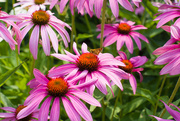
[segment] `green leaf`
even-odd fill
[[[0,87],[5,83],[7,79],[19,69],[23,63],[20,64],[20,65],[16,67],[11,70],[9,70],[9,71],[5,73],[0,76]]]
[[[136,98],[125,104],[123,110],[123,115],[125,115],[135,110],[136,109],[146,101],[146,99],[141,97],[137,98]]]
[[[76,40],[89,38],[94,36],[91,34],[78,34],[78,37],[77,35]]]
[[[9,99],[2,93],[0,91],[0,101],[3,105],[5,107],[13,107],[13,105]]]

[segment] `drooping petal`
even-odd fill
[[[133,90],[133,94],[137,93],[136,92],[137,84],[135,77],[131,74],[130,73],[129,80],[130,84]]]
[[[51,101],[52,97],[51,96],[49,97],[42,103],[39,113],[38,121],[47,121],[48,119],[48,115]]]
[[[41,33],[42,43],[43,49],[46,55],[50,55],[50,42],[48,34],[45,26],[43,24],[41,27]]]
[[[82,91],[76,90],[72,90],[68,92],[72,94],[73,94],[79,98],[80,98],[91,105],[92,105],[96,106],[101,107],[101,105],[97,100],[87,93],[86,93]]]
[[[36,25],[33,30],[31,34],[30,40],[29,43],[29,47],[32,54],[35,60],[36,58],[37,60],[38,43],[39,37],[39,25]]]
[[[67,98],[63,97],[61,97],[63,104],[67,114],[70,119],[70,120],[74,121],[73,120],[77,121],[81,121],[81,120],[80,116],[72,104]]]
[[[33,73],[37,81],[42,84],[47,84],[49,81],[44,74],[42,74],[39,70],[34,68]]]
[[[70,101],[71,101],[73,106],[76,110],[82,117],[84,119],[88,121],[93,121],[92,117],[89,111],[85,105],[76,97],[71,95],[65,95],[69,97]]]

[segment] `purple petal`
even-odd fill
[[[9,107],[1,107],[0,109],[11,112],[15,112],[17,110],[15,108]]]
[[[70,101],[64,97],[61,97],[63,104],[67,114],[70,119],[70,120],[74,121],[73,120],[77,121],[81,121],[81,119],[78,112],[76,110]]]
[[[97,100],[87,93],[77,90],[70,90],[69,93],[73,94],[79,98],[80,98],[86,102],[92,105],[96,106],[101,107],[101,105]]]
[[[50,121],[59,121],[60,113],[60,101],[59,97],[56,97],[54,100],[51,110],[50,115]]]
[[[47,84],[49,81],[44,74],[42,74],[39,70],[34,68],[33,73],[37,81],[42,84]]]
[[[85,105],[83,105],[85,104],[81,102],[77,97],[70,95],[65,95],[68,96],[70,100],[72,103],[72,104],[76,110],[82,117],[83,119],[89,121],[93,121],[92,117],[89,111]]]
[[[29,43],[29,47],[32,54],[35,60],[36,58],[37,60],[38,43],[39,39],[39,25],[36,25],[33,30],[31,34],[30,40]]]
[[[41,27],[41,33],[42,43],[43,49],[46,55],[50,55],[50,42],[48,34],[45,26],[43,24]]]
[[[39,113],[38,121],[47,121],[48,119],[48,115],[51,101],[52,97],[51,96],[49,97],[42,103]]]
[[[179,121],[180,117],[180,113],[176,111],[171,109],[167,104],[162,101],[160,101],[164,103],[165,107],[172,117],[177,121]]]
[[[55,33],[49,25],[45,25],[47,31],[50,37],[52,45],[56,53],[58,52],[58,40]]]
[[[121,5],[121,6],[130,11],[134,11],[129,1],[127,0],[118,0],[118,1]]]
[[[109,34],[111,35],[107,36],[103,43],[103,46],[106,47],[112,44],[117,40],[118,36],[118,34],[116,33],[112,33],[114,34]]]
[[[15,113],[0,113],[0,118],[8,118],[15,117]]]
[[[176,39],[180,39],[180,30],[178,26],[172,25],[171,27],[170,25],[171,35]]]
[[[135,77],[131,74],[130,73],[129,80],[130,84],[133,90],[133,94],[137,93],[136,92],[137,84]]]
[[[117,18],[119,15],[119,8],[117,0],[110,0],[109,3],[110,3],[110,7],[114,16]]]

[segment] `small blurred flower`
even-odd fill
[[[137,83],[135,78],[132,73],[133,72],[138,72],[140,76],[140,82],[142,82],[143,78],[142,73],[141,75],[141,71],[145,70],[142,68],[136,68],[146,63],[148,59],[147,58],[146,56],[139,56],[133,57],[128,60],[126,54],[124,52],[120,51],[118,52],[119,54],[120,55],[116,57],[116,59],[122,62],[127,66],[124,67],[120,66],[118,67],[128,73],[129,79],[130,84],[133,90],[134,95],[136,93]]]
[[[22,20],[18,17],[14,15],[10,15],[5,12],[0,10],[0,20],[6,23],[7,25],[7,27],[2,23],[0,21],[0,37],[6,41],[7,42],[8,42],[11,48],[12,49],[14,50],[15,49],[15,45],[17,44],[15,40],[14,41],[13,37],[15,33],[16,35],[16,39],[21,39],[21,33],[19,27],[13,22],[16,22]],[[9,32],[7,28],[10,28],[8,27],[12,26],[12,29],[10,31],[12,32]],[[11,34],[12,33],[14,32],[14,34]]]
[[[18,49],[20,52],[20,47],[22,40],[31,28],[33,28],[30,38],[29,45],[30,50],[35,60],[36,58],[37,60],[38,42],[41,37],[42,41],[42,44],[44,51],[46,55],[50,55],[50,40],[56,53],[58,52],[58,40],[55,32],[53,31],[56,30],[62,38],[66,48],[67,46],[68,48],[68,42],[70,42],[70,38],[68,33],[64,28],[65,26],[71,29],[71,28],[69,25],[53,16],[51,12],[49,11],[48,11],[39,10],[34,12],[30,15],[31,14],[22,14],[18,16],[21,16],[23,19],[23,21],[17,24],[20,28],[22,33],[22,39],[17,41],[18,43]],[[52,28],[53,26],[54,30]]]
[[[145,42],[149,43],[146,37],[139,33],[134,30],[147,29],[147,28],[142,25],[133,25],[136,23],[131,21],[124,22],[126,21],[120,21],[120,24],[105,24],[104,30],[104,34],[103,37],[106,37],[103,44],[104,47],[108,46],[112,44],[116,41],[117,41],[117,51],[118,49],[119,51],[125,42],[126,46],[130,53],[133,53],[133,42],[131,38],[132,37],[135,41],[139,49],[140,50],[141,50],[141,46],[140,39],[144,40]],[[101,31],[101,25],[98,25],[97,28],[98,28],[97,31]],[[101,37],[101,34],[100,34],[96,37],[99,38]]]
[[[88,87],[96,82],[98,80],[95,78],[88,81],[90,82],[77,85],[74,85],[71,80],[69,80],[62,74],[57,77],[50,78],[42,74],[39,70],[35,69],[34,68],[33,74],[34,72],[35,80],[38,81],[40,85],[37,88],[37,85],[34,85],[34,90],[26,100],[25,103],[29,104],[30,105],[34,105],[34,107],[39,106],[39,104],[43,101],[43,102],[40,108],[38,120],[41,121],[47,121],[49,112],[50,111],[50,120],[53,121],[58,121],[60,116],[60,101],[62,101],[64,107],[66,112],[70,119],[70,120],[81,121],[80,115],[85,120],[91,121],[93,120],[91,115],[88,109],[85,105],[80,99],[81,99],[90,104],[96,106],[100,107],[101,105],[97,100],[87,93],[86,93],[80,90],[84,88],[84,87]],[[29,115],[34,109],[31,106],[27,106],[24,110],[29,111]],[[53,105],[52,103],[51,111],[50,109],[50,105],[52,100],[53,100]],[[32,82],[31,85],[33,88],[32,84],[35,82]],[[25,115],[22,112],[21,115]],[[44,98],[47,97],[46,99]]]
[[[45,8],[45,5],[50,5],[50,2],[47,0],[17,0],[18,2],[19,3],[15,3],[13,6],[15,7],[19,5],[21,5],[21,8],[27,8],[28,7],[29,8],[28,11],[29,12],[31,13],[37,10],[45,10],[46,6]]]
[[[117,17],[119,16],[119,7],[118,3],[123,7],[128,10],[130,11],[134,11],[134,10],[131,4],[128,0],[109,0],[110,7],[114,16]],[[102,6],[103,6],[103,0],[89,0],[89,2],[90,10],[93,11],[93,7],[94,5],[96,15],[99,19],[100,18]],[[139,3],[143,1],[141,0],[132,0],[133,3],[138,7],[139,7]]]
[[[174,110],[169,107],[166,103],[161,100],[160,101],[164,103],[166,109],[169,113],[175,120],[165,119],[160,118],[156,116],[150,115],[151,116],[155,118],[159,121],[180,121],[180,112]],[[175,107],[180,111],[180,108],[179,108],[173,104],[169,104]]]
[[[29,121],[29,120],[33,121],[37,121],[37,120],[33,118],[38,118],[39,112],[39,110],[35,108],[35,110],[31,113],[28,112],[30,111],[24,111],[23,109],[28,106],[24,104],[25,105],[19,105],[16,109],[11,107],[1,107],[0,109],[11,112],[12,113],[0,113],[0,118],[5,118],[0,121]],[[23,113],[23,115],[20,114]],[[26,114],[29,113],[28,115]],[[31,104],[30,106],[32,106]],[[22,116],[19,116],[20,115]]]
[[[62,54],[53,54],[51,55],[61,60],[67,61],[71,62],[71,63],[60,66],[51,71],[48,75],[49,77],[56,76],[60,75],[60,74],[64,73],[66,74],[68,78],[74,78],[71,80],[75,83],[79,82],[78,81],[77,79],[81,79],[79,83],[89,82],[89,80],[95,77],[98,79],[96,83],[90,87],[86,89],[88,93],[93,94],[95,87],[96,86],[102,93],[107,94],[107,92],[106,85],[110,87],[111,88],[110,84],[110,80],[111,80],[122,90],[123,90],[122,85],[120,81],[123,78],[128,78],[128,75],[122,70],[113,66],[125,66],[124,63],[121,62],[115,59],[112,54],[106,53],[100,53],[96,55],[97,54],[90,53],[87,49],[87,45],[84,43],[83,43],[81,48],[82,52],[82,54],[81,54],[78,52],[76,43],[73,44],[73,49],[76,55],[74,55],[65,50],[66,55]],[[73,77],[76,75],[76,78]]]

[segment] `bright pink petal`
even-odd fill
[[[58,52],[58,40],[55,33],[49,25],[45,25],[46,27],[46,29],[50,37],[52,45],[56,53]]]
[[[126,46],[131,54],[133,53],[133,42],[130,36],[124,36],[125,39],[126,37],[125,45],[126,43]]]
[[[60,113],[60,101],[59,97],[55,97],[51,110],[50,115],[50,121],[59,121]]]
[[[118,34],[116,33],[112,33],[114,34],[109,34],[111,35],[107,36],[103,43],[103,46],[106,47],[112,44],[117,40],[118,36]]]
[[[8,118],[15,117],[15,113],[0,113],[0,118]]]
[[[9,107],[1,107],[0,109],[11,112],[15,112],[17,110],[15,108]]]
[[[48,115],[51,102],[52,97],[51,96],[49,97],[42,103],[39,113],[38,121],[47,121],[48,119]]]
[[[133,90],[133,94],[137,93],[136,92],[137,84],[135,77],[131,74],[130,73],[129,80],[130,84]]]
[[[160,101],[164,103],[166,109],[176,121],[179,121],[180,117],[180,113],[176,111],[171,109],[167,104],[162,101]]]
[[[38,69],[34,69],[33,72],[34,75],[37,81],[42,84],[47,84],[49,81],[44,74],[41,73]]]
[[[46,55],[50,55],[50,42],[48,34],[46,30],[46,27],[43,25],[41,25],[41,33],[42,43],[43,49]]]
[[[180,39],[180,30],[178,26],[172,25],[171,27],[170,25],[171,35],[176,39]]]
[[[84,119],[88,121],[93,121],[92,117],[89,111],[85,105],[76,97],[71,95],[65,95],[69,97],[70,101],[71,101],[73,106],[76,110],[82,117]]]
[[[110,7],[114,16],[117,18],[119,15],[119,8],[117,0],[110,0],[109,3],[110,3]]]
[[[80,98],[91,105],[92,105],[96,106],[101,107],[101,105],[97,100],[87,93],[77,90],[71,90],[73,91],[69,91],[69,93],[73,94],[79,98]]]
[[[32,54],[35,60],[36,58],[37,60],[38,43],[39,37],[39,25],[36,25],[33,30],[31,34],[30,40],[29,43],[29,47]]]
[[[118,0],[118,1],[121,5],[121,6],[130,11],[134,11],[129,1],[127,0]]]
[[[70,119],[70,120],[74,121],[73,120],[77,121],[81,121],[81,119],[78,113],[72,104],[67,98],[63,97],[61,97],[63,104],[67,114]]]

